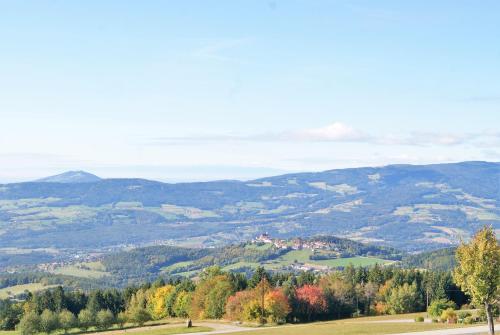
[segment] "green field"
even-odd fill
[[[193,333],[213,331],[213,328],[207,327],[198,326],[194,326],[190,328],[177,326],[170,328],[154,329],[150,329],[142,331],[136,331],[136,329],[131,330],[131,329],[121,331],[119,330],[114,330],[112,334],[124,334],[131,333],[135,335],[163,335],[182,334]]]
[[[327,266],[331,268],[344,267],[350,264],[357,266],[371,266],[377,264],[391,264],[395,261],[385,260],[380,258],[360,256],[343,258],[337,258],[322,260],[310,260],[310,257],[315,253],[308,249],[306,250],[294,250],[290,251],[278,258],[262,262],[253,262],[241,261],[224,266],[222,270],[229,271],[233,271],[244,268],[256,268],[261,265],[267,270],[284,270],[293,265],[302,264],[308,266]],[[174,274],[182,276],[193,276],[200,270],[183,271],[183,268],[193,265],[196,261],[184,261],[162,268],[162,272]],[[271,244],[259,245],[253,245],[251,244],[245,247],[249,249],[265,250],[270,248]]]
[[[34,292],[53,287],[57,286],[55,285],[44,285],[40,283],[32,283],[30,284],[16,285],[0,289],[0,298],[3,299],[20,294],[26,291]]]
[[[405,332],[413,332],[430,330],[456,328],[457,326],[453,325],[430,323],[388,323],[360,322],[337,321],[333,322],[324,322],[298,325],[286,326],[269,329],[265,329],[247,332],[239,332],[236,334],[243,335],[251,334],[260,335],[329,335],[333,334],[340,335],[376,335],[391,334]]]
[[[52,273],[57,274],[73,276],[87,278],[93,278],[98,279],[110,275],[109,273],[105,271],[104,266],[99,262],[89,262],[87,263],[79,263],[74,265],[70,265],[58,268],[52,271]]]
[[[131,333],[135,335],[165,335],[182,334],[204,332],[212,331],[213,328],[201,326],[194,326],[189,328],[182,326],[174,326],[166,328],[149,328],[149,326],[145,326],[143,330],[135,328],[119,330],[121,329],[111,329],[107,331],[93,333],[91,330],[88,334],[104,334],[108,333],[117,334],[124,334]],[[0,335],[17,335],[21,333],[17,331],[0,331]],[[70,330],[69,334],[75,334],[82,333],[77,329],[73,329],[75,330]],[[60,331],[58,332],[54,332],[54,334],[64,334]]]

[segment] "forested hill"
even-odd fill
[[[0,185],[0,248],[97,248],[129,244],[140,245],[160,240],[186,245],[208,246],[225,244],[248,240],[265,231],[277,237],[306,236],[330,234],[412,250],[443,247],[457,242],[486,223],[500,229],[500,163],[464,162],[462,163],[418,166],[408,165],[332,170],[323,172],[290,174],[249,181],[225,181],[171,184],[139,179],[106,179],[92,178],[80,171],[86,178],[73,182],[66,176],[61,183],[55,178],[43,181]]]

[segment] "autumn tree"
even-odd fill
[[[224,315],[227,299],[233,294],[235,290],[232,282],[230,278],[227,274],[221,272],[219,268],[214,267],[204,271],[201,277],[202,280],[199,282],[192,296],[191,311],[191,317],[203,319],[204,318],[208,318],[219,319]]]
[[[154,289],[152,295],[151,293],[149,304],[151,312],[153,319],[161,319],[167,316],[166,300],[169,295],[175,290],[175,287],[171,285],[164,285],[166,286],[161,286]]]
[[[328,307],[326,298],[323,292],[320,287],[313,285],[304,285],[296,290],[296,299],[298,303],[298,308],[300,313],[305,316],[308,321],[311,321],[312,316],[320,314],[327,312]]]
[[[282,289],[274,289],[266,294],[265,299],[265,307],[266,313],[271,322],[280,323],[284,323],[286,320],[286,318],[291,311],[290,305],[287,297],[284,293]]]
[[[500,246],[491,225],[490,227],[485,227],[478,231],[469,243],[463,243],[458,247],[456,252],[457,266],[454,271],[453,276],[457,284],[467,293],[471,296],[473,304],[480,306],[484,306],[487,317],[489,330],[489,334],[494,334],[494,325],[492,307],[499,301],[500,293]]]

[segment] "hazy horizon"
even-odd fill
[[[0,182],[29,180],[70,170],[87,170],[103,176],[133,176],[168,181],[256,178],[279,173],[406,163],[415,164],[477,160],[500,161],[500,136],[499,125],[500,90],[496,14],[500,6],[497,2],[484,2],[482,6],[466,2],[424,2],[362,1],[336,2],[266,1],[171,2],[151,1],[144,3],[117,1],[58,2],[54,1],[0,3],[0,36],[3,42],[0,58],[0,115],[3,128],[0,134]]]

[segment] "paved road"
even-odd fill
[[[485,326],[479,326],[463,328],[450,329],[438,330],[429,331],[415,332],[405,333],[391,334],[394,335],[464,335],[481,334],[488,333],[488,328],[485,324]]]

